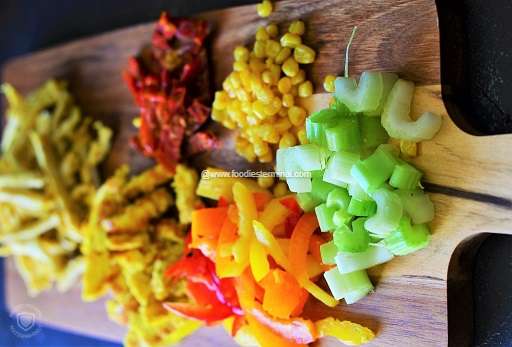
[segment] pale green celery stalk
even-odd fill
[[[410,109],[415,87],[412,82],[399,79],[394,85],[390,92],[384,107],[382,115],[382,124],[392,138],[417,142],[432,139],[439,130],[443,119],[438,115],[428,112],[423,113],[417,120],[413,121],[410,117]]]
[[[322,261],[323,264],[328,265],[336,265],[335,258],[338,252],[338,250],[333,240],[325,243],[320,246],[320,253]]]
[[[430,199],[429,195],[418,189],[416,190],[395,190],[396,194],[401,198],[404,210],[411,218],[414,224],[420,224],[427,223],[433,220],[435,212],[434,205]]]
[[[346,151],[340,151],[332,155],[328,162],[324,173],[323,180],[329,183],[343,187],[354,182],[354,178],[350,174],[353,165],[357,163],[360,159],[359,154],[354,153]]]
[[[339,271],[343,274],[366,269],[386,262],[390,260],[395,256],[385,247],[380,245],[370,245],[366,251],[358,253],[343,252],[339,252],[336,256],[335,260]]]
[[[368,277],[367,273],[363,270],[345,274],[340,273],[337,268],[334,268],[324,273],[324,276],[334,298],[338,300],[345,299],[346,303],[350,304],[354,303],[362,298],[372,291],[374,287]]]
[[[371,233],[384,236],[388,234],[399,226],[400,220],[403,214],[403,208],[401,199],[397,194],[385,188],[380,188],[371,194],[371,196],[375,201],[377,205],[377,210],[376,214],[368,219],[365,223],[365,228]]]

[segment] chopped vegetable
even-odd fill
[[[384,240],[386,247],[395,255],[406,255],[426,247],[429,243],[430,239],[430,235],[428,227],[424,224],[411,225],[411,220],[406,217],[402,217],[399,228],[395,230],[388,236]]]
[[[356,302],[373,290],[373,286],[371,283],[365,270],[361,270],[343,274],[342,275],[336,267],[324,273],[324,276],[333,295],[337,300],[344,299],[348,305]]]
[[[340,273],[344,274],[369,268],[386,262],[392,259],[393,255],[386,247],[379,245],[370,245],[366,251],[357,253],[349,252],[338,252],[338,253],[335,259]]]
[[[375,336],[371,330],[358,324],[347,321],[340,321],[331,317],[315,322],[319,336],[331,336],[336,338],[347,345],[360,345],[371,341]]]

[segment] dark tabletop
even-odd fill
[[[461,1],[437,0],[441,16],[441,31],[443,74],[443,83],[447,88],[446,101],[454,104],[449,108],[451,116],[463,117],[470,126],[472,132],[481,134],[508,133],[512,131],[512,62],[510,50],[512,46],[512,2],[508,0],[471,0]],[[10,58],[70,40],[126,26],[155,20],[164,9],[176,16],[186,15],[211,9],[253,3],[249,0],[189,0],[183,1],[165,0],[0,0],[0,65]],[[473,275],[473,298],[474,314],[474,346],[512,346],[512,242],[512,238],[503,236],[490,236],[480,247],[475,260]],[[39,335],[27,339],[16,338],[8,329],[12,322],[4,303],[4,287],[0,285],[0,346],[52,346],[119,346],[114,344],[78,336],[44,327]],[[0,282],[3,281],[3,265],[0,269]]]

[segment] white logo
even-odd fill
[[[10,316],[13,322],[10,327],[11,332],[16,336],[20,338],[29,338],[33,336],[38,334],[41,330],[38,322],[41,317],[41,312],[35,307],[31,305],[27,304],[21,304],[14,307],[13,311]]]

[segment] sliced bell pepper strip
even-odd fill
[[[288,255],[290,266],[290,270],[299,280],[303,278],[309,278],[307,272],[307,255],[309,247],[310,239],[314,232],[318,227],[318,222],[314,213],[305,213],[299,220],[294,229],[291,237]]]
[[[247,187],[243,184],[237,181],[233,186],[233,197],[239,213],[239,233],[241,237],[248,236],[252,235],[252,221],[258,218],[257,210],[253,195]]]
[[[163,305],[165,309],[176,314],[187,318],[202,321],[211,324],[223,319],[227,318],[233,314],[229,307],[216,305],[212,305],[200,306],[195,304],[174,302],[164,302]]]
[[[263,210],[268,203],[272,200],[272,196],[269,192],[263,191],[261,192],[253,192],[253,197],[257,210],[259,211]]]
[[[285,222],[290,213],[290,210],[282,204],[280,200],[274,199],[267,204],[261,213],[258,220],[269,230],[273,230],[276,226]]]
[[[336,338],[345,344],[353,346],[364,344],[372,340],[376,335],[369,329],[356,323],[348,321],[342,321],[329,317],[316,322],[315,323],[319,337],[331,336]]]
[[[257,320],[262,324],[289,341],[299,344],[306,344],[314,342],[317,337],[316,325],[310,320],[300,318],[288,319],[279,319],[273,318],[259,308],[253,308],[250,313]]]
[[[321,262],[321,259],[320,246],[326,242],[326,240],[320,236],[315,234],[313,234],[310,239],[309,248],[309,252],[313,258]]]
[[[206,255],[211,258],[215,256],[215,251],[217,247],[217,242],[223,223],[226,218],[228,209],[227,207],[219,207],[215,208],[205,208],[192,211],[192,226],[191,230],[192,240],[191,247],[199,249]]]
[[[253,222],[254,231],[255,235],[259,242],[266,246],[269,252],[269,253],[279,266],[283,267],[286,271],[290,269],[290,264],[288,259],[276,239],[268,229],[261,223],[255,220]]]
[[[268,255],[267,251],[263,245],[254,237],[251,242],[250,251],[250,264],[253,276],[257,282],[261,281],[270,271],[270,267],[269,262],[267,257]]]
[[[233,243],[238,239],[237,230],[237,226],[227,217],[225,220],[220,232],[217,246],[215,263],[216,273],[219,278],[233,277],[237,277],[244,271],[245,267],[241,264],[235,262],[232,252]]]
[[[338,305],[338,301],[333,297],[309,279],[302,279],[301,281],[300,279],[300,284],[313,296],[320,301],[326,305],[330,307],[334,307]]]
[[[298,344],[287,339],[281,336],[266,326],[261,323],[255,318],[248,314],[246,318],[249,325],[250,332],[258,342],[261,347],[306,347],[306,344]]]
[[[263,310],[275,318],[288,319],[298,306],[303,305],[302,300],[306,292],[292,275],[280,269],[272,269],[269,273],[260,283],[264,290],[263,303]]]

